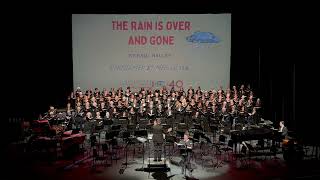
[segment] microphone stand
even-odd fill
[[[128,165],[128,160],[127,156],[128,146],[129,145],[131,140],[128,138],[127,141],[127,143],[125,147],[125,153],[126,159],[124,163],[121,164],[123,165],[119,171],[120,174],[123,174]]]

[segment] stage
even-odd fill
[[[154,162],[152,152],[150,150],[150,159],[148,149],[146,149],[143,156],[143,149],[138,147],[134,151],[128,145],[127,158],[124,144],[119,143],[123,148],[118,155],[119,159],[112,157],[112,163],[107,157],[107,162],[98,160],[94,158],[93,151],[89,145],[85,145],[87,151],[80,152],[69,158],[49,159],[43,153],[27,152],[23,152],[22,144],[10,144],[7,154],[8,153],[7,173],[11,173],[10,177],[14,178],[23,177],[31,177],[35,179],[129,179],[133,180],[137,179],[169,179],[170,176],[172,180],[179,179],[183,179],[187,177],[198,179],[286,179],[290,177],[297,177],[297,173],[303,176],[306,165],[311,166],[307,171],[319,172],[317,167],[309,161],[302,161],[293,165],[287,164],[280,152],[274,156],[245,158],[245,160],[235,156],[232,152],[228,155],[224,153],[218,154],[213,153],[213,164],[209,161],[203,161],[204,157],[198,156],[198,152],[199,148],[195,147],[196,157],[191,157],[190,161],[192,172],[188,170],[184,173],[181,166],[176,162],[182,159],[177,151],[170,156],[166,156],[166,161]],[[149,167],[149,163],[152,165],[156,164],[161,165],[165,164],[170,170],[167,172],[152,172],[140,171]],[[207,153],[211,150],[209,146],[203,147]],[[312,161],[314,164],[318,161]],[[127,161],[127,166],[124,165]]]

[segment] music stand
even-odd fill
[[[213,137],[212,135],[213,139],[215,139],[218,129],[219,131],[218,125],[214,124],[209,126],[213,135]]]
[[[147,130],[135,130],[134,132],[134,136],[139,137],[147,137],[148,135]]]
[[[193,124],[194,128],[195,129],[200,131],[204,131],[203,130],[200,124]]]
[[[187,148],[187,146],[183,144],[178,144],[178,148],[180,152],[181,157],[182,155],[183,162],[181,171],[184,173],[184,174],[186,178],[186,171],[190,164],[191,167],[190,161],[190,158],[188,157],[190,152],[192,152],[192,150]]]
[[[125,119],[122,118],[118,120],[118,124],[122,125],[121,126],[121,128],[125,128],[128,123],[128,121],[129,120]]]
[[[127,127],[127,131],[128,131],[132,134],[136,128],[136,125],[132,124],[128,124]]]
[[[151,132],[153,124],[147,124],[146,129],[150,132]]]
[[[162,124],[163,129],[167,130],[168,129],[171,127],[170,125],[166,124]]]
[[[178,129],[187,129],[187,125],[184,123],[179,123],[178,125]]]
[[[147,143],[147,139],[146,139],[148,135],[147,130],[135,130],[134,132],[134,136],[137,137],[137,140],[142,143],[143,147],[143,165],[144,163],[144,151],[145,153],[144,148],[144,142],[140,141],[141,139],[145,140]],[[140,140],[139,139],[140,137]]]
[[[146,129],[147,128],[147,124],[149,124],[149,120],[145,119],[140,119],[139,122],[139,129]]]
[[[110,119],[104,119],[104,125],[112,125],[113,123],[114,122]]]
[[[120,130],[121,126],[122,125],[112,125],[111,128],[111,130]]]
[[[183,138],[185,132],[183,131],[181,131],[177,130],[176,133],[177,133],[177,137]]]

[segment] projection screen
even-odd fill
[[[129,86],[134,90],[138,90],[142,87],[156,89],[166,85],[170,90],[173,86],[176,90],[182,87],[186,88],[191,85],[195,87],[201,86],[202,89],[208,89],[221,87],[229,87],[230,75],[231,30],[231,14],[112,14],[72,14],[72,21],[73,55],[73,72],[74,88],[81,87],[81,89],[104,88],[117,88],[121,86],[125,88]]]

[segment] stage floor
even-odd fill
[[[174,163],[179,157],[175,155],[171,157],[172,162],[168,156],[166,163],[170,170],[168,173],[150,173],[136,170],[136,169],[148,167],[149,162],[148,151],[145,152],[144,163],[143,161],[142,153],[136,152],[134,159],[133,156],[133,151],[129,151],[127,158],[128,166],[121,165],[126,161],[123,151],[120,159],[116,161],[113,160],[112,166],[105,166],[98,161],[94,169],[92,156],[87,153],[76,156],[70,159],[63,159],[52,161],[50,161],[44,157],[33,155],[35,154],[23,153],[18,147],[11,145],[7,152],[8,154],[7,159],[8,161],[5,172],[9,174],[10,179],[21,177],[26,178],[32,177],[34,179],[43,179],[47,180],[52,179],[109,179],[122,180],[129,179],[133,180],[148,179],[169,179],[165,177],[172,176],[171,180],[184,179],[186,174],[182,174],[181,166],[179,166]],[[206,164],[203,166],[200,158],[192,158],[191,162],[193,170],[192,174],[187,170],[186,175],[195,179],[281,179],[287,179],[288,176],[292,176],[287,165],[283,159],[281,154],[279,154],[276,159],[258,160],[253,159],[249,162],[250,166],[245,166],[238,160],[232,160],[228,162],[221,159],[222,164],[218,167],[214,167],[211,163]],[[152,157],[150,159],[150,164],[162,164],[165,162],[154,162]],[[124,173],[119,173],[122,169]]]

